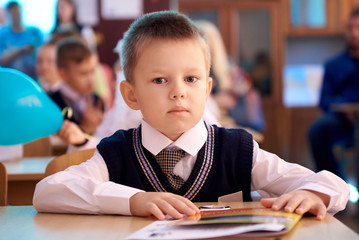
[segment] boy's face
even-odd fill
[[[21,10],[20,6],[14,6],[9,9],[10,19],[11,20],[13,25],[20,25],[21,23]]]
[[[97,64],[97,58],[93,54],[79,63],[69,62],[66,68],[59,68],[59,72],[64,82],[65,82],[72,88],[80,94],[84,96],[91,94],[93,91],[93,87],[95,79],[95,68]]]
[[[208,72],[206,66],[204,48],[198,41],[193,39],[179,40],[156,39],[151,41],[141,48],[141,54],[138,59],[134,71],[132,83],[127,82],[123,82],[130,90],[125,93],[121,87],[121,91],[127,104],[132,108],[141,110],[144,118],[150,125],[174,141],[184,132],[192,128],[199,122],[202,117],[208,96],[210,92],[212,84],[212,79],[208,77]]]
[[[53,83],[59,80],[60,78],[58,75],[56,63],[56,50],[55,46],[49,45],[45,45],[41,47],[40,47],[37,53],[36,60],[36,70],[37,74],[41,77],[43,81],[51,83]]]

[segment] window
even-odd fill
[[[291,12],[291,24],[295,27],[300,27],[298,26],[316,28],[321,27],[325,27],[327,23],[326,20],[326,0],[291,0],[291,4],[290,8]]]
[[[48,34],[54,26],[55,22],[55,14],[57,0],[16,0],[21,5],[22,9],[22,15],[24,24],[28,26],[34,26],[40,28],[44,34]],[[5,8],[7,4],[11,0],[0,0],[0,8]]]

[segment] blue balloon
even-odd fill
[[[59,131],[63,122],[63,117],[60,108],[54,103],[37,83],[32,78],[21,72],[13,69],[5,68],[0,68],[0,145],[12,145],[24,143],[43,137],[48,136]]]

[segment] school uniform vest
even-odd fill
[[[253,143],[252,136],[244,130],[240,129],[227,129],[214,126],[206,125],[208,133],[208,139],[199,152],[193,169],[189,177],[182,187],[177,190],[173,189],[161,169],[154,156],[142,146],[141,135],[141,127],[134,129],[117,131],[114,135],[104,139],[98,144],[97,148],[106,163],[109,174],[110,181],[147,191],[170,192],[181,195],[193,201],[200,202],[216,202],[219,196],[241,191],[243,191],[243,201],[251,201],[250,192],[251,176],[253,152]]]

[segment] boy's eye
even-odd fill
[[[187,82],[194,82],[198,80],[198,78],[191,76],[189,77],[188,77],[184,80]]]
[[[152,81],[156,84],[162,84],[166,82],[167,81],[163,78],[157,78]]]

